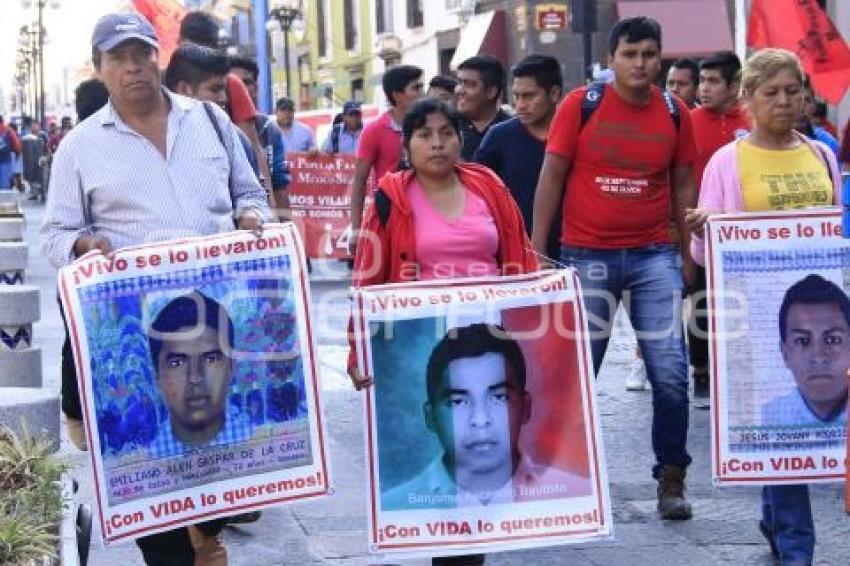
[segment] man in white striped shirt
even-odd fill
[[[198,102],[172,93],[162,87],[158,62],[159,45],[153,27],[138,14],[110,14],[99,19],[92,37],[92,60],[99,76],[109,91],[110,102],[71,131],[64,139],[54,158],[47,207],[41,231],[43,250],[54,266],[60,267],[91,250],[98,249],[105,253],[131,245],[193,235],[205,235],[238,229],[260,230],[264,221],[271,219],[266,192],[257,180],[240,146],[233,124],[221,109],[211,104],[211,114]],[[194,550],[213,540],[214,555],[206,555],[203,564],[227,564],[223,546],[214,544],[220,525],[203,524],[198,526],[145,537],[138,542],[148,564],[192,565],[199,556]],[[78,394],[75,387],[63,388],[63,395]]]

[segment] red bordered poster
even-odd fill
[[[358,360],[361,371],[375,379],[365,398],[370,553],[389,555],[447,555],[562,544],[611,536],[612,524],[603,452],[599,436],[586,324],[576,276],[572,269],[513,276],[393,284],[355,290],[353,299]]]
[[[119,249],[114,255],[90,254],[59,271],[59,286],[80,379],[79,385],[96,489],[96,499],[103,539],[107,544],[262,507],[327,495],[330,489],[326,435],[323,427],[304,253],[298,234],[291,224],[266,226],[261,237],[245,231]]]
[[[850,302],[849,297],[850,241],[841,237],[841,214],[834,209],[824,210],[714,216],[708,221],[706,254],[711,370],[712,476],[719,485],[755,485],[840,481],[844,478],[847,428],[847,371],[850,366]]]

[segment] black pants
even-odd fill
[[[194,566],[195,555],[188,531],[186,527],[138,538],[136,543],[143,555],[146,564],[150,566]],[[217,519],[193,525],[205,534],[209,536],[217,535],[226,526],[226,519]]]
[[[690,319],[688,323],[688,346],[691,365],[695,368],[709,368],[708,325],[706,291],[706,270],[702,267],[696,266],[694,286],[689,290],[689,294],[698,296],[692,299]]]
[[[62,347],[61,358],[61,407],[64,414],[69,417],[79,420],[83,419],[77,379],[77,373],[69,336],[70,335],[66,318],[61,302],[57,292],[57,300],[59,303],[59,310],[65,331],[65,339]]]
[[[194,552],[188,532],[186,528],[181,528],[136,539],[136,543],[143,555],[146,564],[152,566],[194,566]]]
[[[432,558],[432,566],[479,566],[485,563],[485,554],[477,554],[475,555],[467,555],[447,557],[438,557]]]

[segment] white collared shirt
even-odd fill
[[[224,146],[200,102],[163,90],[172,104],[167,119],[167,141],[165,158],[150,141],[129,127],[119,116],[111,102],[71,130],[60,145],[53,161],[46,211],[41,229],[42,249],[54,266],[60,267],[73,261],[73,244],[84,233],[93,232],[108,239],[114,249],[150,242],[229,231],[235,228],[233,217],[248,209],[257,209],[267,220],[270,216],[266,194],[253,172],[239,145],[235,127],[221,109],[211,104],[224,136]]]

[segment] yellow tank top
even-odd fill
[[[785,210],[829,206],[833,205],[833,188],[826,165],[807,145],[803,144],[796,148],[785,150],[770,150],[757,147],[743,139],[737,146],[739,172],[741,181],[743,206],[745,211]]]

